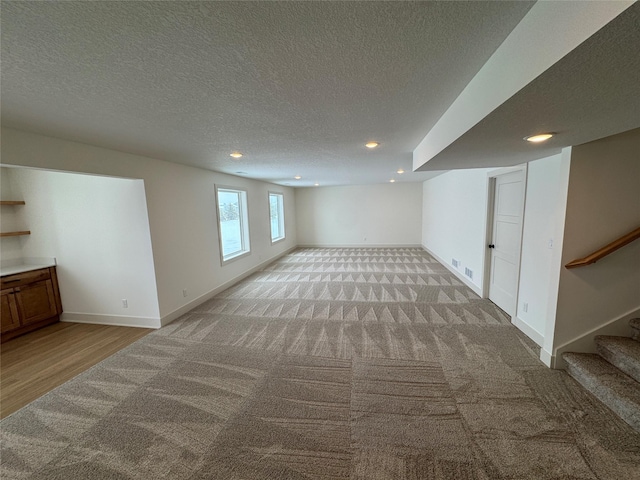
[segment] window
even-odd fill
[[[248,220],[247,203],[247,192],[243,190],[223,187],[216,187],[217,207],[219,226],[219,233],[222,263],[249,253],[250,249]]]
[[[281,193],[273,193],[269,192],[269,209],[270,215],[271,237],[272,244],[285,238],[284,217],[284,195]]]

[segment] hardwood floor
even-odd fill
[[[4,418],[27,404],[149,333],[150,329],[60,322],[11,340],[0,346],[0,418]]]

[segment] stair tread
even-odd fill
[[[563,353],[563,359],[572,365],[598,378],[598,383],[608,386],[613,390],[626,396],[640,407],[640,384],[596,354],[574,353]]]
[[[640,431],[640,384],[636,381],[596,354],[574,353],[564,353],[562,357],[568,365],[568,371],[573,377],[600,400],[638,431]]]
[[[627,337],[611,336],[596,336],[595,341],[598,353],[607,361],[640,383],[640,342]]]
[[[640,362],[640,343],[628,337],[612,336],[596,336],[595,339],[596,344],[604,347],[608,349],[632,358]]]

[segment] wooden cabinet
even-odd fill
[[[55,297],[51,280],[45,280],[21,287],[15,294],[21,321],[23,325],[31,324],[57,315]]]
[[[13,289],[7,289],[0,292],[1,305],[0,318],[1,327],[0,331],[1,333],[18,328],[20,325],[19,316],[15,299],[15,295]]]
[[[27,332],[58,321],[62,310],[55,266],[7,276],[0,278],[1,293],[1,342]]]

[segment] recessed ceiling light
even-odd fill
[[[315,183],[314,186],[319,186],[319,183]]]
[[[379,142],[371,141],[367,143],[366,142],[365,146],[370,149],[377,148],[375,147],[379,146]]]
[[[391,179],[390,182],[391,183],[395,183],[396,180],[395,179]]]
[[[543,142],[549,139],[554,136],[554,133],[543,133],[545,134],[540,134],[524,137],[524,141],[525,140],[529,142],[538,143]]]
[[[301,179],[301,176],[300,175],[296,175],[294,178],[294,179],[299,180]]]
[[[397,171],[398,174],[403,174],[404,172],[404,170],[402,169],[400,169],[398,170]]]
[[[244,155],[242,153],[235,151],[230,154],[230,156],[236,159],[240,158]]]

